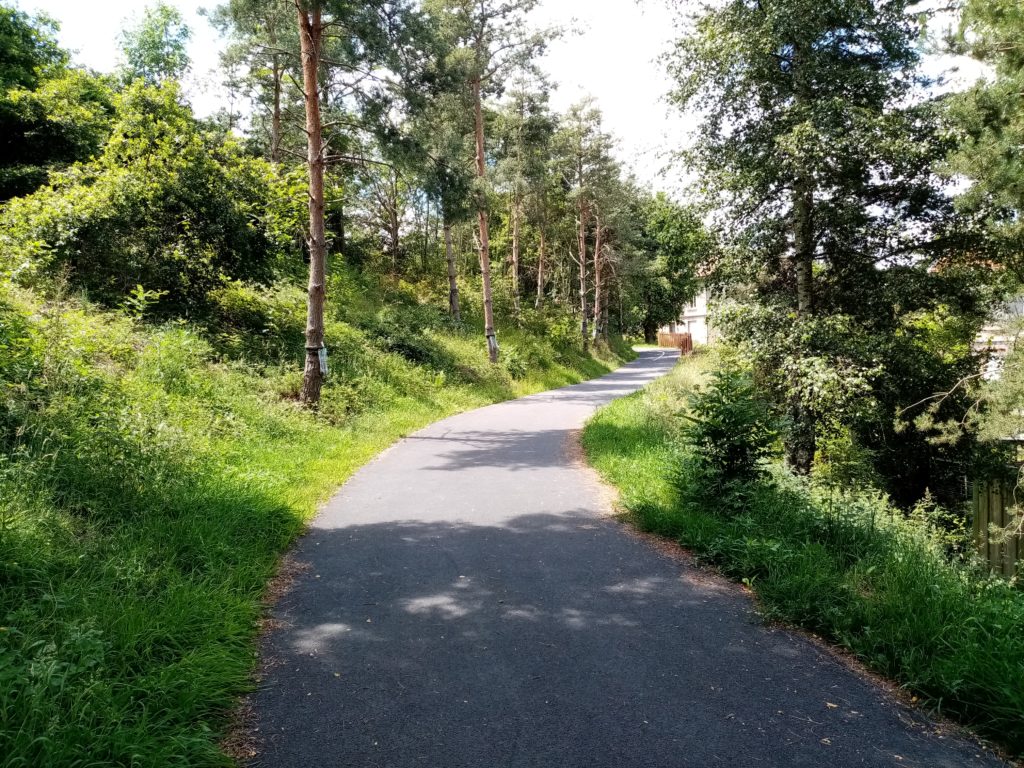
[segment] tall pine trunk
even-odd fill
[[[578,208],[578,242],[579,264],[579,296],[581,316],[581,327],[582,347],[584,352],[588,352],[589,346],[587,292],[587,263],[586,240],[586,219],[587,213],[585,204],[581,197]]]
[[[272,71],[273,83],[273,92],[270,145],[270,162],[276,164],[281,161],[282,127],[282,118],[281,103],[283,68],[278,61],[279,57],[276,53],[273,57]]]
[[[484,323],[484,329],[490,363],[498,363],[498,345],[494,326],[489,244],[489,216],[486,197],[483,188],[486,174],[481,86],[480,77],[475,77],[472,84],[473,89],[476,153],[476,171],[481,187],[478,203],[479,256],[482,278]]]
[[[452,318],[457,322],[461,322],[461,317],[455,257],[452,245],[451,226],[446,219],[443,228],[449,287],[449,311]]]
[[[306,355],[301,400],[305,404],[316,408],[319,403],[323,379],[319,356],[324,343],[324,315],[326,252],[324,186],[324,159],[320,110],[318,74],[323,29],[320,8],[315,4],[308,12],[300,0],[295,1],[298,17],[306,122],[307,143],[309,232],[307,241],[310,259],[306,333]]]
[[[520,253],[520,205],[518,199],[513,197],[511,213],[512,223],[512,247],[511,252],[512,284],[513,305],[515,313],[518,317],[520,310],[519,273]]]
[[[602,282],[602,264],[601,260],[602,238],[602,231],[600,213],[595,213],[595,241],[593,258],[594,280],[593,325],[593,337],[596,343],[602,336],[603,307]]]
[[[537,274],[537,291],[535,305],[535,309],[540,309],[542,305],[544,296],[546,276],[545,274],[546,260],[546,244],[544,226],[540,227],[539,238],[538,271]]]
[[[798,319],[805,320],[813,316],[814,308],[813,273],[814,242],[813,231],[813,188],[807,176],[801,176],[795,185],[793,207],[794,264]],[[813,411],[802,399],[798,393],[791,396],[790,411],[791,429],[787,445],[787,461],[794,471],[800,474],[809,474],[816,450],[816,416]]]

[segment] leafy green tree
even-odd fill
[[[692,300],[701,288],[697,275],[699,266],[708,261],[714,252],[714,241],[695,211],[674,202],[662,192],[653,197],[647,197],[632,215],[641,221],[640,236],[640,251],[642,256],[630,265],[628,295],[647,343],[655,343],[658,328],[679,318],[687,301]]]
[[[192,33],[178,10],[173,6],[158,0],[154,5],[145,7],[141,18],[122,31],[120,38],[121,49],[124,60],[124,76],[128,79],[138,78],[151,85],[167,80],[178,80],[190,67],[190,59],[187,53],[187,45]]]
[[[441,214],[447,272],[449,313],[457,322],[461,321],[461,311],[455,254],[453,246],[453,228],[468,221],[472,213],[472,183],[474,172],[472,161],[472,113],[464,83],[457,80],[451,86],[441,90],[419,114],[411,130],[425,159],[420,166],[420,180],[427,198],[436,202]]]
[[[76,70],[69,69],[41,82],[35,90],[12,88],[0,97],[0,123],[3,133],[0,143],[0,201],[30,193],[46,182],[49,172],[65,167],[74,161],[87,159],[98,153],[110,130],[113,92],[107,79]]]
[[[488,200],[487,150],[483,103],[485,96],[498,92],[513,72],[529,68],[554,33],[549,30],[535,30],[528,24],[528,15],[537,6],[537,0],[426,0],[424,7],[429,17],[435,19],[441,36],[451,51],[452,70],[464,73],[470,96],[474,126],[475,163],[477,184],[476,201],[478,224],[477,238],[481,268],[485,334],[490,362],[497,363],[498,347],[494,323],[491,281],[490,227],[490,210]]]
[[[1024,279],[1024,158],[1021,152],[1024,141],[1024,35],[1024,7],[1016,0],[969,0],[964,8],[960,36],[955,45],[993,68],[994,78],[983,80],[965,93],[950,99],[950,114],[960,134],[960,142],[950,161],[950,171],[973,182],[959,200],[961,208],[984,221],[998,249],[997,258],[1011,269],[1018,281]]]
[[[67,55],[55,41],[56,24],[45,17],[34,17],[0,4],[0,201],[31,192],[46,181],[48,172],[95,153],[105,134],[110,110],[110,88],[102,79],[67,67]]]
[[[562,120],[554,140],[557,164],[576,214],[576,256],[581,333],[583,348],[587,349],[589,341],[590,314],[588,274],[588,236],[592,223],[596,222],[593,252],[598,259],[601,251],[601,229],[599,219],[599,203],[604,187],[621,172],[611,156],[611,138],[601,126],[602,115],[592,100],[588,98],[570,108]]]
[[[249,96],[256,108],[253,115],[253,128],[250,132],[265,149],[268,158],[273,162],[281,162],[286,139],[285,113],[301,96],[288,80],[299,60],[298,39],[293,30],[295,11],[291,4],[280,0],[230,0],[206,13],[214,27],[228,38],[228,44],[221,55],[222,66],[230,70],[241,69],[244,74],[235,79],[234,86]]]
[[[421,15],[407,2],[353,2],[346,0],[294,0],[299,38],[308,185],[309,217],[307,244],[310,258],[305,366],[301,401],[314,407],[319,401],[324,373],[319,357],[324,348],[324,312],[327,250],[325,170],[330,163],[362,162],[364,158],[352,156],[353,131],[370,127],[380,135],[387,135],[393,124],[387,116],[418,101],[416,87],[410,87],[423,71],[425,41],[433,40],[421,22]],[[348,106],[351,101],[359,105],[360,113],[354,126]],[[324,122],[325,106],[332,119]]]
[[[163,296],[154,310],[163,314],[194,315],[203,311],[208,293],[232,278],[255,281],[268,280],[295,224],[289,201],[277,197],[278,178],[266,163],[246,156],[236,143],[222,136],[201,131],[173,83],[153,88],[137,80],[114,98],[115,114],[110,137],[97,159],[75,165],[53,175],[52,184],[27,197],[11,200],[0,214],[0,271],[22,282],[46,288],[54,274],[62,274],[96,300],[116,307],[138,285]]]
[[[935,179],[934,166],[949,148],[938,110],[929,104],[907,106],[917,81],[919,25],[903,0],[879,3],[856,0],[765,0],[757,4],[734,0],[703,12],[669,59],[676,82],[675,103],[705,115],[701,132],[689,159],[720,208],[724,247],[712,263],[711,281],[726,298],[718,323],[732,339],[743,343],[757,361],[760,381],[788,413],[787,459],[796,472],[809,472],[822,432],[852,427],[889,469],[914,467],[910,473],[889,472],[904,499],[932,483],[956,484],[936,476],[937,454],[919,436],[894,436],[895,415],[930,387],[952,384],[976,363],[970,352],[970,338],[985,309],[984,280],[971,260],[979,251],[969,227],[950,210],[949,196]],[[950,475],[963,470],[963,452],[945,457]],[[931,346],[931,341],[943,335],[957,339],[955,346]],[[897,457],[894,446],[914,459]]]
[[[32,16],[3,2],[0,6],[0,92],[15,87],[34,89],[40,81],[67,66],[68,55],[58,44],[55,37],[58,27],[55,21],[46,16]]]
[[[544,200],[555,122],[548,106],[548,84],[539,78],[531,82],[525,78],[519,78],[513,83],[497,116],[495,131],[498,145],[496,152],[496,170],[497,182],[507,200],[510,238],[509,264],[514,311],[519,314],[523,230],[529,211],[539,232],[539,250],[545,249]],[[539,255],[538,271],[542,277],[544,255]]]

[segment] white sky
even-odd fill
[[[658,187],[666,185],[654,178],[662,165],[659,155],[673,133],[678,137],[683,134],[683,119],[677,114],[669,118],[661,97],[668,89],[668,80],[655,60],[672,38],[672,16],[660,0],[645,0],[642,7],[632,0],[543,0],[536,14],[537,25],[573,26],[578,32],[552,43],[542,65],[559,87],[552,99],[553,108],[561,111],[587,94],[594,96],[605,115],[607,129],[620,139],[619,156],[641,179]],[[117,37],[124,20],[140,13],[146,3],[139,0],[16,0],[18,7],[29,12],[45,12],[61,23],[60,42],[75,53],[75,61],[100,71],[110,71],[117,65]],[[226,98],[216,71],[221,44],[208,22],[197,14],[198,8],[215,6],[218,0],[169,0],[181,10],[194,34],[189,50],[193,65],[186,82],[188,96],[199,115],[214,112]]]
[[[665,51],[675,34],[674,17],[663,0],[542,0],[536,15],[537,26],[556,25],[576,30],[553,43],[541,64],[559,87],[552,99],[553,108],[561,110],[588,94],[593,96],[604,113],[606,128],[619,139],[618,157],[652,187],[677,191],[681,185],[678,171],[659,177],[659,171],[665,164],[665,154],[683,145],[695,121],[669,109],[662,98],[671,85],[656,57]],[[117,36],[125,20],[138,14],[146,4],[140,0],[15,0],[22,9],[31,12],[43,11],[61,23],[60,42],[75,53],[75,61],[100,71],[111,71],[117,64]],[[221,42],[206,20],[198,15],[198,8],[215,6],[218,0],[169,0],[181,10],[193,32],[189,51],[193,64],[186,82],[187,93],[198,115],[211,114],[229,98],[219,84],[217,69]],[[949,68],[953,63],[946,57],[936,57],[928,62],[929,75]],[[977,66],[960,72],[960,83],[977,77]]]

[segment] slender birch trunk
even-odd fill
[[[479,257],[482,277],[484,322],[484,329],[490,363],[498,363],[498,345],[494,326],[489,245],[489,218],[486,199],[482,190],[478,206],[479,246]],[[479,76],[472,81],[474,106],[476,151],[476,165],[477,175],[482,187],[486,174],[484,140],[484,129],[482,109],[481,80]]]
[[[307,140],[309,233],[307,241],[310,258],[306,335],[306,355],[301,400],[306,405],[316,407],[319,403],[323,379],[319,356],[324,340],[324,318],[326,253],[324,181],[324,159],[320,110],[318,75],[323,28],[320,8],[315,4],[308,12],[300,0],[296,0],[302,66]]]
[[[454,251],[452,245],[451,226],[446,219],[443,226],[445,247],[449,287],[449,311],[452,318],[457,322],[461,322],[461,317],[456,265]]]
[[[518,317],[520,310],[519,272],[520,252],[520,205],[518,200],[514,198],[511,211],[512,225],[512,242],[511,257],[513,306],[515,313]]]
[[[593,258],[594,278],[593,328],[593,337],[595,342],[601,337],[602,333],[602,266],[601,258],[602,240],[602,232],[600,214],[595,212],[595,241]]]
[[[578,243],[579,265],[579,294],[581,317],[581,327],[582,347],[584,352],[588,352],[589,346],[587,292],[587,263],[586,240],[586,207],[581,197],[578,210]]]
[[[386,207],[388,218],[387,223],[390,246],[390,254],[392,266],[392,275],[397,278],[400,247],[399,192],[397,174],[393,174],[388,183],[388,198]]]
[[[542,224],[539,234],[539,252],[538,259],[537,290],[535,308],[540,309],[543,302],[546,274],[545,276],[546,242],[544,228]]]

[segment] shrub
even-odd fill
[[[763,474],[763,465],[777,439],[776,421],[765,402],[759,398],[749,373],[733,368],[727,368],[713,373],[709,384],[689,396],[690,412],[682,417],[687,420],[681,432],[682,440],[693,452],[693,473],[688,473],[687,481],[698,485],[700,490],[709,494],[722,494],[726,500]]]
[[[548,324],[548,336],[553,346],[562,351],[579,348],[581,344],[579,323],[566,313],[550,320]]]
[[[268,361],[297,360],[303,352],[306,314],[306,296],[300,288],[283,283],[269,289],[231,280],[209,294],[210,308],[206,324],[209,333],[217,343],[217,352],[221,355],[242,355]]]
[[[525,378],[529,371],[527,358],[516,344],[507,344],[502,346],[500,356],[500,360],[505,369],[512,378],[517,380]]]
[[[178,103],[176,87],[148,88],[136,82],[116,97],[116,117],[110,138],[99,157],[53,175],[52,184],[27,197],[11,201],[0,216],[0,270],[27,284],[47,285],[39,273],[66,272],[73,284],[87,290],[92,298],[109,306],[119,306],[124,295],[138,285],[165,294],[157,309],[205,308],[207,293],[222,284],[226,276],[259,281],[270,278],[278,245],[275,233],[284,226],[270,215],[279,208],[271,191],[278,179],[267,163],[245,156],[239,146],[225,137],[201,131],[188,108]]]

